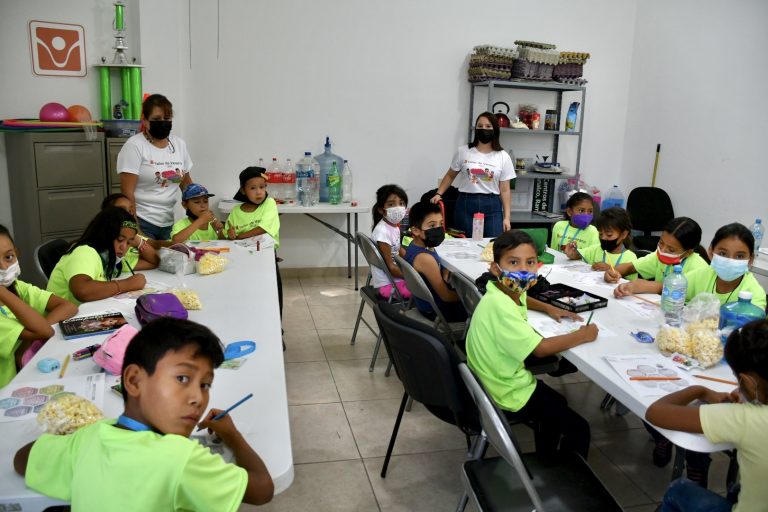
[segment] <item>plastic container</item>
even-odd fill
[[[476,213],[473,215],[472,230],[472,240],[479,241],[483,239],[484,229],[484,213]]]
[[[331,143],[329,137],[326,137],[326,140],[323,154],[317,156],[315,159],[319,165],[320,190],[319,195],[319,202],[329,202],[328,179],[328,173],[331,168],[332,162],[336,162],[337,169],[343,169],[343,160],[340,156],[336,155],[331,152]]]
[[[592,187],[591,191],[591,195],[593,202],[596,206],[598,208],[602,209],[601,205],[602,203],[601,193],[599,189],[595,187]]]
[[[340,203],[342,198],[341,182],[341,178],[338,167],[335,161],[333,161],[327,175],[328,198],[329,204],[336,205]]]
[[[130,137],[138,133],[141,126],[141,121],[137,120],[127,120],[124,119],[120,120],[102,120],[104,130],[107,137]]]
[[[295,204],[297,194],[296,175],[293,164],[290,158],[288,158],[282,170],[282,176],[284,201],[289,204]]]
[[[676,328],[682,326],[682,314],[685,303],[687,288],[687,279],[682,272],[682,265],[675,265],[672,273],[670,273],[664,278],[661,301],[661,309],[664,315],[666,324]]]
[[[764,227],[760,218],[757,218],[754,223],[750,228],[754,238],[755,245],[754,249],[756,253],[760,249],[764,234]]]
[[[624,208],[624,196],[622,192],[617,185],[613,185],[606,196],[602,202],[601,211],[609,208],[614,207]]]
[[[532,294],[531,296],[541,301],[552,305],[559,308],[577,313],[607,307],[608,299],[596,295],[561,283],[557,283],[549,286],[546,290]]]
[[[719,328],[721,332],[721,338],[724,344],[729,335],[735,330],[752,321],[762,319],[766,317],[766,312],[761,308],[751,303],[752,297],[752,293],[748,291],[740,291],[738,297],[738,301],[727,303],[721,306],[720,311],[720,315]]]
[[[344,160],[344,165],[342,175],[342,203],[350,203],[352,199],[353,178],[351,169],[349,165],[347,160]]]
[[[282,202],[284,197],[283,190],[283,182],[282,173],[277,158],[273,156],[272,161],[267,170],[268,193],[276,202]]]
[[[296,178],[297,196],[296,194],[297,203],[305,207],[312,206],[312,202],[313,198],[311,193],[309,180],[315,176],[311,152],[308,151],[304,153],[304,157],[297,162],[296,169]]]

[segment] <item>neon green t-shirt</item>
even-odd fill
[[[276,203],[273,198],[267,197],[263,203],[257,207],[255,211],[251,212],[246,212],[242,210],[242,205],[239,205],[231,211],[227,220],[224,231],[228,232],[230,227],[234,227],[236,234],[240,234],[251,230],[260,227],[275,240],[275,248],[279,248],[279,236],[280,222]]]
[[[600,244],[598,229],[591,224],[584,229],[579,229],[572,226],[568,220],[558,221],[553,227],[550,243],[550,248],[560,251],[562,246],[575,241],[578,249],[580,249]]]
[[[722,294],[717,292],[715,284],[717,276],[716,272],[710,266],[685,274],[688,281],[686,297],[686,303],[702,292],[715,294],[720,301],[721,305],[727,302],[736,302],[740,291],[748,291],[752,293],[752,298],[751,302],[762,309],[766,309],[766,292],[758,282],[751,272],[747,272],[743,277],[738,287],[731,292]]]
[[[71,502],[73,511],[214,511],[236,511],[241,503],[248,481],[247,472],[242,468],[228,463],[197,442],[175,434],[161,435],[151,431],[132,431],[115,427],[113,418],[90,425],[70,435],[57,435],[43,434],[34,444],[29,456],[25,480],[29,487],[47,496]]]
[[[4,387],[16,375],[15,352],[20,343],[20,336],[25,327],[7,306],[1,304],[0,309],[0,388]],[[45,316],[47,305],[52,293],[17,279],[15,285],[17,295],[24,302],[40,314]]]
[[[187,238],[187,240],[201,240],[206,241],[218,239],[218,235],[212,225],[206,223],[207,229],[197,229],[192,235]],[[174,224],[172,228],[171,237],[172,237],[189,227],[192,223],[192,221],[189,217],[185,217]]]
[[[622,253],[617,254],[605,252],[599,244],[581,249],[579,249],[579,252],[586,263],[592,264],[598,262],[602,262],[612,264],[614,267],[621,263],[625,263],[634,262],[638,259],[636,254],[632,251],[625,248]],[[624,277],[627,279],[632,280],[637,279],[637,274],[634,273]]]
[[[489,284],[487,291],[478,305],[473,315],[466,343],[468,365],[477,375],[493,399],[503,408],[514,412],[522,408],[528,401],[536,386],[536,379],[524,365],[525,358],[532,353],[542,338],[527,322],[526,294],[522,294],[520,307],[494,284]]]
[[[663,264],[658,260],[657,253],[655,252],[637,259],[633,264],[637,272],[644,279],[650,280],[652,279],[658,282],[663,282],[664,277],[673,270],[674,265],[667,265]],[[708,267],[707,263],[699,254],[694,252],[683,260],[681,264],[683,273],[686,277],[692,272],[698,269]]]
[[[96,250],[91,247],[86,245],[76,247],[71,253],[63,255],[52,272],[47,285],[47,290],[78,305],[82,304],[73,294],[70,289],[69,284],[70,279],[77,275],[86,275],[92,279],[98,281],[107,281],[104,271],[104,266],[101,257]]]

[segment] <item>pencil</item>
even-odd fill
[[[651,376],[647,377],[630,377],[630,379],[628,380],[635,381],[666,381],[681,380],[681,378],[679,377],[656,377]]]
[[[659,303],[653,301],[649,299],[642,297],[638,295],[632,295],[632,297],[636,298],[643,301],[653,305],[655,306],[659,306]]]
[[[133,270],[130,265],[129,265],[127,261],[123,261],[128,268],[131,273],[132,276],[135,275]]]
[[[594,314],[594,310],[592,310],[590,314],[586,323],[586,325],[589,325],[591,321]]]
[[[738,382],[731,381],[703,375],[699,374],[694,374],[693,377],[720,383],[738,386]]]
[[[216,415],[212,418],[212,422],[220,419],[249,399],[253,397],[253,393],[249,393],[249,394],[222,412]],[[203,427],[199,427],[198,430],[199,431],[203,429]]]
[[[63,378],[67,369],[71,356],[70,354],[67,354],[62,365],[59,375],[59,378]]]

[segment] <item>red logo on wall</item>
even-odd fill
[[[83,27],[78,25],[37,21],[30,21],[29,25],[30,33],[30,40],[34,73],[38,75],[67,76],[74,76],[81,77],[86,75],[85,40]]]

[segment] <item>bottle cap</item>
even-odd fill
[[[676,265],[673,267],[673,271],[676,273],[681,273],[682,271],[682,266],[680,265]]]
[[[474,219],[484,219],[484,213],[475,213],[473,216]]]
[[[750,301],[752,300],[752,293],[748,291],[740,291],[738,295],[738,298]]]

